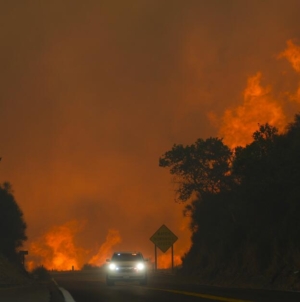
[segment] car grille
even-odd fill
[[[121,273],[126,272],[135,272],[135,268],[133,267],[119,267],[118,271]]]

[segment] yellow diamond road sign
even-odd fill
[[[161,251],[165,253],[178,239],[178,237],[170,230],[164,225],[162,225],[150,238],[150,239]]]

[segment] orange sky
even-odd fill
[[[175,246],[176,264],[189,246],[188,218],[182,216],[183,205],[174,203],[174,189],[168,171],[158,167],[158,158],[175,144],[191,144],[198,138],[220,135],[229,146],[249,143],[259,123],[269,122],[282,129],[300,109],[300,26],[298,14],[300,7],[299,0],[233,1],[195,1],[111,0],[55,1],[23,1],[17,5],[9,2],[0,4],[1,36],[0,60],[1,64],[0,121],[2,136],[0,143],[0,181],[11,181],[17,201],[24,213],[28,228],[28,241],[25,247],[29,250],[28,260],[31,264],[42,263],[50,268],[80,267],[85,263],[102,263],[114,249],[141,250],[148,257],[153,257],[154,248],[149,238],[162,224],[166,224],[179,238]],[[162,267],[170,256],[160,254]]]

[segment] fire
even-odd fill
[[[29,271],[36,266],[44,265],[43,266],[48,269],[62,270],[79,269],[79,264],[81,256],[86,252],[83,249],[77,248],[74,242],[74,238],[76,234],[82,229],[82,223],[75,221],[71,221],[59,226],[55,226],[50,229],[47,233],[38,240],[31,243],[29,248],[30,252],[30,256],[31,260],[27,264]]]
[[[89,262],[89,264],[96,265],[98,266],[104,264],[106,259],[110,257],[112,249],[113,246],[121,242],[121,238],[118,230],[112,229],[110,229],[107,235],[106,240],[100,247],[98,253],[91,258]]]
[[[112,229],[109,230],[105,242],[100,247],[97,253],[92,258],[89,255],[90,251],[81,248],[76,245],[76,236],[83,228],[84,223],[77,221],[71,221],[61,225],[52,227],[49,231],[36,241],[31,242],[29,249],[29,259],[26,264],[28,270],[30,271],[36,267],[41,265],[50,270],[69,270],[74,269],[76,270],[81,268],[87,259],[91,258],[88,262],[89,264],[96,265],[102,265],[110,255],[112,247],[122,241],[118,230]]]
[[[295,70],[296,71],[300,73],[300,46],[295,45],[292,40],[288,40],[287,42],[287,46],[286,50],[279,54],[278,58],[282,58],[283,57],[287,59],[292,65],[292,66]]]
[[[287,40],[287,48],[283,52],[278,55],[278,58],[286,58],[291,64],[293,68],[296,72],[300,73],[300,46],[295,45],[290,39],[288,42]],[[299,103],[300,103],[300,83],[295,94],[291,94],[290,99]]]
[[[269,124],[276,127],[281,133],[287,123],[287,118],[284,113],[283,105],[279,101],[272,98],[272,90],[270,86],[264,87],[261,84],[262,75],[260,71],[257,74],[248,78],[248,82],[243,94],[243,104],[234,108],[230,108],[225,111],[220,122],[212,111],[207,115],[212,124],[219,128],[219,136],[223,137],[225,143],[232,148],[233,148],[239,145],[243,146],[252,141],[252,135],[258,128],[260,124],[270,123]],[[286,49],[276,57],[279,58],[286,58],[291,64],[294,70],[298,73],[300,73],[300,46],[297,46],[292,40],[288,40]],[[288,93],[290,100],[300,102],[300,83],[296,91],[296,92],[292,94]]]
[[[220,136],[224,138],[224,143],[233,148],[239,145],[243,146],[252,141],[252,135],[258,128],[259,123],[263,124],[268,123],[276,127],[281,131],[283,130],[286,123],[286,119],[283,110],[278,102],[277,102],[271,98],[271,87],[263,87],[261,84],[261,79],[262,75],[259,71],[256,75],[248,78],[247,86],[244,92],[243,99],[243,104],[234,108],[226,110],[222,118],[222,124],[219,131]]]
[[[158,258],[158,268],[161,269],[166,269],[171,268],[172,265],[171,260],[171,255],[168,253],[157,256],[159,257]],[[173,258],[174,263],[174,267],[177,266],[181,265],[182,262],[181,257],[180,255],[176,254],[174,254],[174,260]]]

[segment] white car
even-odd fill
[[[138,281],[142,285],[147,285],[147,262],[148,260],[143,257],[142,253],[138,252],[117,252],[112,255],[112,258],[105,260],[108,262],[106,276],[106,285],[114,285],[114,281]]]

